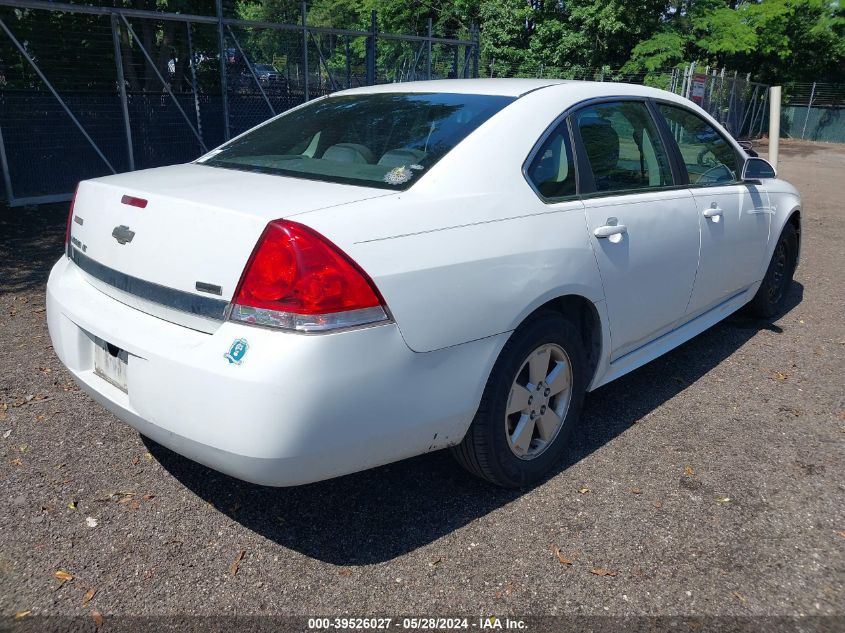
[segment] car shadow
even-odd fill
[[[386,561],[419,548],[510,502],[528,491],[502,490],[466,474],[445,450],[329,481],[292,488],[272,488],[245,483],[212,470],[180,456],[144,437],[146,446],[163,467],[191,491],[240,524],[278,544],[324,562],[340,565],[372,564]],[[655,361],[613,382],[611,398],[607,386],[588,394],[583,413],[583,425],[574,433],[568,457],[557,472],[587,457],[656,408],[688,387],[733,353],[761,329],[782,332],[773,320],[765,323],[738,313]],[[804,287],[794,282],[783,315],[801,302]]]
[[[63,246],[69,202],[35,207],[11,208],[0,206],[0,295],[8,293],[24,293],[43,289],[52,266],[61,257]]]

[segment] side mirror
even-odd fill
[[[757,157],[748,157],[745,162],[742,171],[741,179],[744,181],[751,181],[765,179],[776,178],[776,170],[769,162],[764,159]]]

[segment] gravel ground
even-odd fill
[[[324,483],[291,489],[259,488],[210,471],[140,437],[80,392],[52,353],[44,316],[44,287],[50,264],[61,255],[66,208],[0,210],[0,505],[0,616],[6,624],[19,611],[39,615],[165,615],[564,614],[713,616],[820,615],[831,628],[845,629],[845,386],[845,269],[842,246],[845,236],[840,190],[845,169],[845,146],[789,143],[782,145],[781,173],[805,195],[803,257],[785,314],[767,325],[736,315],[661,359],[587,396],[585,418],[566,468],[541,486],[526,492],[501,491],[466,476],[444,451]],[[73,577],[63,581],[54,576],[61,569]]]

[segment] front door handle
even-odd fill
[[[711,207],[704,210],[703,213],[704,217],[708,218],[713,219],[719,218],[723,214],[723,210],[714,203]]]
[[[627,233],[627,227],[623,224],[619,224],[617,218],[608,218],[606,221],[606,225],[597,227],[594,231],[595,238],[609,238],[612,236],[620,236],[623,234]]]

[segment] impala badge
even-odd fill
[[[124,245],[129,242],[131,242],[135,235],[135,232],[130,230],[128,226],[121,225],[116,227],[115,227],[112,233],[112,237],[116,239],[119,244]]]

